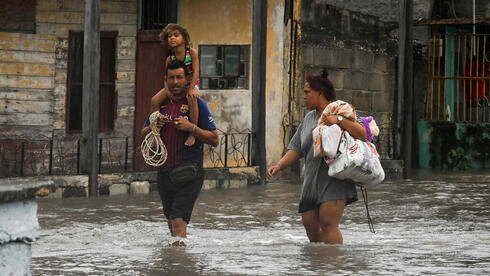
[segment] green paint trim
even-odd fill
[[[418,127],[419,151],[419,164],[421,168],[458,169],[463,169],[467,166],[476,169],[490,168],[490,123],[460,123],[450,122],[420,121],[416,123]]]

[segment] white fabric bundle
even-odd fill
[[[340,141],[340,144],[334,144],[338,146],[338,152],[333,161],[329,165],[329,176],[340,179],[350,180],[366,186],[378,184],[384,180],[385,174],[380,162],[378,154],[375,147],[372,143],[352,138],[347,131],[343,131]]]

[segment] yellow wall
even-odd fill
[[[193,47],[197,49],[202,44],[248,44],[252,48],[253,0],[180,0],[180,6],[179,23],[189,31]],[[267,159],[269,164],[277,162],[281,156],[284,148],[283,144],[282,119],[284,114],[283,101],[284,86],[283,39],[285,28],[283,22],[284,5],[282,0],[268,0],[267,52],[266,93],[266,137]],[[219,129],[226,131],[233,129],[242,130],[251,129],[251,89],[246,90],[202,90],[201,95],[208,104]]]
[[[253,0],[202,0],[198,1],[192,0],[180,0],[180,6],[179,23],[188,29],[195,49],[200,44],[251,44],[252,40],[252,20]]]

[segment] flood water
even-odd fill
[[[274,182],[267,185],[237,189],[201,191],[188,229],[187,247],[173,247],[169,244],[176,241],[170,237],[157,192],[147,195],[39,200],[38,216],[41,227],[41,237],[32,247],[32,275],[296,275],[300,274],[313,275],[333,274],[338,275],[411,275],[434,274],[490,275],[490,176],[441,174],[394,182],[386,182],[369,190],[369,206],[376,233],[372,234],[368,228],[364,204],[360,192],[358,201],[345,209],[341,225],[345,245],[337,246],[309,243],[297,211],[301,187],[297,184]]]

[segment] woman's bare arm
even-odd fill
[[[345,130],[354,138],[362,140],[366,140],[367,136],[366,130],[365,130],[364,126],[357,122],[350,120],[346,118],[343,118],[343,119],[339,125],[343,130]],[[337,124],[339,123],[338,116],[339,115],[330,115],[332,116],[327,116],[325,120],[325,124],[331,126],[329,125]]]
[[[288,167],[295,162],[301,157],[300,154],[293,150],[288,150],[284,156],[280,159],[276,165],[270,167],[267,172],[268,177],[271,177],[278,173],[280,170]]]

